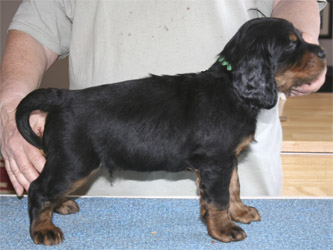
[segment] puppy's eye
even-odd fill
[[[297,42],[289,42],[289,44],[288,44],[286,49],[288,50],[292,50],[296,48],[297,46]]]

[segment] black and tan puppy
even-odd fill
[[[66,198],[68,194],[82,184],[92,171],[101,165],[112,173],[117,168],[145,171],[165,170],[174,172],[191,169],[197,174],[201,197],[201,214],[207,225],[209,234],[214,238],[224,242],[237,241],[246,238],[246,233],[232,221],[247,223],[261,220],[257,210],[242,203],[239,196],[239,185],[237,171],[237,156],[253,139],[255,131],[257,115],[261,109],[271,109],[277,102],[278,90],[288,92],[292,86],[309,83],[318,77],[325,67],[325,53],[319,46],[307,43],[301,38],[301,33],[288,22],[282,19],[267,18],[252,20],[244,24],[222,51],[217,61],[208,70],[195,74],[187,74],[172,76],[153,76],[146,78],[74,91],[53,89],[40,89],[29,94],[18,106],[16,116],[18,129],[26,140],[46,153],[46,164],[40,176],[31,184],[28,194],[31,237],[36,244],[53,245],[63,241],[63,234],[52,222],[53,211],[64,214],[75,213],[79,208],[75,202]],[[33,132],[29,124],[29,114],[35,110],[40,110],[48,113],[42,139]]]

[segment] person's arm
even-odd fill
[[[15,117],[16,108],[20,101],[30,92],[39,87],[43,74],[57,59],[58,55],[41,44],[29,35],[23,32],[15,30],[9,30],[8,37],[1,64],[0,99],[0,139],[1,151],[4,158],[7,172],[15,190],[18,195],[23,195],[24,189],[28,190],[30,183],[38,177],[38,173],[42,170],[45,163],[45,160],[39,150],[25,141],[16,128]],[[35,131],[43,130],[44,126],[44,116],[40,113],[36,113],[30,117],[30,123]]]
[[[272,16],[275,17],[283,18],[293,23],[296,28],[300,30],[305,41],[312,43],[319,44],[318,40],[320,28],[320,18],[318,4],[317,0],[305,0],[301,1],[297,0],[274,0]],[[292,90],[291,96],[300,95],[305,95],[314,92],[318,91],[320,87],[324,84],[325,81],[326,69],[320,76],[317,80],[311,83],[303,85]]]

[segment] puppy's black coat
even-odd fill
[[[18,128],[25,139],[46,153],[46,164],[41,174],[31,185],[28,193],[29,197],[30,232],[34,243],[57,244],[63,240],[62,232],[52,224],[52,211],[66,214],[78,211],[78,207],[75,202],[66,199],[66,195],[79,186],[92,171],[100,166],[107,168],[111,173],[117,168],[145,171],[167,170],[175,172],[187,169],[193,169],[197,175],[201,196],[201,214],[207,224],[209,234],[216,239],[226,242],[245,239],[246,233],[231,220],[247,223],[260,220],[260,215],[256,209],[243,205],[239,197],[239,186],[237,172],[237,155],[253,140],[258,112],[263,108],[270,109],[277,103],[277,90],[288,92],[292,86],[308,83],[317,78],[325,66],[325,53],[319,46],[306,43],[301,37],[301,33],[285,20],[272,18],[252,20],[244,24],[219,55],[219,59],[206,71],[195,74],[188,74],[172,76],[152,76],[147,78],[73,91],[53,89],[40,89],[29,94],[18,106],[16,116]],[[48,113],[42,139],[33,132],[29,124],[29,116],[33,110],[40,110]]]

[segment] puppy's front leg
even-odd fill
[[[243,229],[236,225],[231,219],[229,212],[229,201],[230,197],[229,192],[229,186],[232,173],[232,167],[219,171],[212,171],[211,169],[207,169],[197,172],[201,197],[201,215],[206,222],[209,235],[214,238],[223,242],[239,241],[246,238],[246,234]]]
[[[232,220],[234,221],[243,223],[248,224],[252,222],[253,221],[260,221],[261,219],[260,215],[257,209],[253,207],[247,206],[243,204],[240,198],[240,187],[238,175],[237,170],[237,165],[233,170],[230,184],[229,188],[230,198],[229,212]]]

